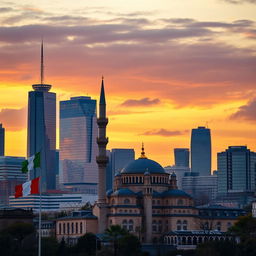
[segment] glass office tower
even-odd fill
[[[91,99],[91,97],[83,96],[78,97],[73,97],[69,100],[60,102],[60,171],[59,176],[61,188],[74,192],[80,192],[92,194],[97,193],[98,174],[98,170],[96,162],[97,148],[96,140],[97,134],[96,100]]]
[[[5,127],[4,129],[1,123],[0,126],[0,156],[4,156],[5,150]]]
[[[203,127],[199,127],[196,129],[192,129],[191,138],[191,171],[194,172],[198,172],[200,176],[204,176],[211,175],[211,136],[210,129]]]
[[[28,139],[27,156],[29,157],[33,155],[38,152],[41,152],[41,167],[31,171],[29,175],[31,179],[41,176],[42,178],[42,190],[45,191],[55,189],[56,179],[55,161],[56,153],[56,94],[48,91],[51,89],[51,85],[45,84],[35,84],[32,86],[34,90],[29,92],[28,111]]]
[[[238,192],[250,192],[255,191],[256,159],[256,153],[251,151],[245,146],[231,146],[225,151],[217,154],[218,174],[218,193],[222,194]]]
[[[189,167],[189,149],[187,148],[174,148],[175,165],[175,166],[184,167]]]

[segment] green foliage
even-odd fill
[[[80,255],[84,255],[88,256],[95,255],[96,247],[96,239],[97,239],[95,235],[91,233],[86,233],[86,234],[79,238],[78,241],[77,245],[75,247],[75,252],[79,254]]]
[[[44,256],[55,256],[57,252],[58,248],[58,243],[56,239],[52,237],[48,237],[46,238],[42,238],[42,242],[41,240],[42,246],[42,251],[41,255]]]
[[[131,234],[127,234],[120,238],[119,243],[119,254],[123,256],[135,256],[140,255],[141,251],[141,245],[139,239],[135,236]]]

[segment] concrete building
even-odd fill
[[[69,216],[64,217],[56,219],[56,237],[59,242],[63,239],[69,244],[76,244],[78,240],[78,238],[82,236],[87,233],[92,233],[96,234],[98,229],[98,224],[97,217],[93,215],[91,211],[75,211]]]
[[[238,193],[255,192],[256,164],[256,153],[251,151],[245,146],[230,146],[226,151],[218,153],[217,156],[218,180],[218,194],[222,195],[226,195],[230,193]]]
[[[97,198],[97,195],[87,194],[69,194],[55,193],[49,194],[42,194],[42,212],[64,211],[77,210],[84,206],[85,204],[89,202],[93,205]],[[40,205],[40,195],[28,195],[28,196],[16,198],[10,195],[9,202],[10,207],[20,208],[25,209],[33,209],[33,211],[38,212]]]
[[[32,85],[34,91],[29,91],[28,108],[28,122],[27,153],[27,157],[29,157],[37,153],[37,152],[41,152],[41,168],[37,168],[29,172],[29,178],[33,179],[41,175],[42,186],[42,190],[45,191],[55,189],[56,179],[55,161],[56,139],[56,94],[52,92],[49,92],[52,86],[44,83],[43,74],[43,44],[41,47],[41,83]]]
[[[194,199],[197,205],[205,204],[211,202],[216,198],[217,194],[217,176],[215,175],[203,176],[199,176],[199,173],[188,172],[187,171],[182,179],[182,190],[191,195]]]
[[[5,129],[1,123],[0,124],[0,156],[4,156],[5,154]]]
[[[7,206],[9,203],[9,196],[14,195],[15,191],[15,186],[22,183],[26,182],[27,178],[27,174],[22,173],[21,171],[22,163],[26,159],[23,157],[16,157],[4,156],[0,156],[0,206],[4,206],[3,205]]]
[[[60,187],[71,192],[97,194],[97,184],[98,178],[96,158],[97,147],[96,140],[97,135],[96,112],[96,101],[87,96],[82,96],[78,97],[72,97],[68,100],[60,102],[60,173],[59,175]]]
[[[194,172],[198,172],[200,176],[204,176],[211,175],[211,136],[210,129],[203,127],[199,127],[196,129],[192,129],[191,138],[191,171]]]
[[[176,167],[185,167],[189,168],[189,149],[187,148],[174,148],[174,152],[175,164]]]

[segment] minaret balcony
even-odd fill
[[[108,118],[103,118],[101,117],[97,119],[97,123],[99,127],[99,128],[106,127],[106,126],[108,123]]]
[[[108,156],[96,156],[96,162],[99,164],[106,165],[109,161],[109,160]]]
[[[106,146],[108,143],[108,138],[104,137],[103,138],[99,137],[97,137],[97,144],[100,146]]]

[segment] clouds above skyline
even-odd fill
[[[120,105],[123,106],[128,106],[130,107],[143,106],[141,107],[146,106],[150,106],[155,105],[160,103],[160,100],[158,99],[151,99],[147,98],[143,98],[138,100],[134,99],[129,99],[125,101]]]
[[[256,122],[256,98],[250,101],[245,105],[239,107],[238,111],[231,115],[230,118],[236,120],[247,120],[251,121]]]
[[[18,131],[26,128],[27,123],[26,122],[26,112],[27,112],[26,108],[16,109],[12,109],[4,108],[0,110],[0,123],[2,123],[4,128],[9,131]]]
[[[247,3],[256,4],[256,0],[221,0],[232,4],[240,4]]]
[[[162,129],[157,130],[153,130],[147,131],[141,134],[141,135],[152,136],[156,136],[171,137],[180,136],[186,134],[188,131],[187,130],[183,131],[177,131],[167,130],[162,128]]]

